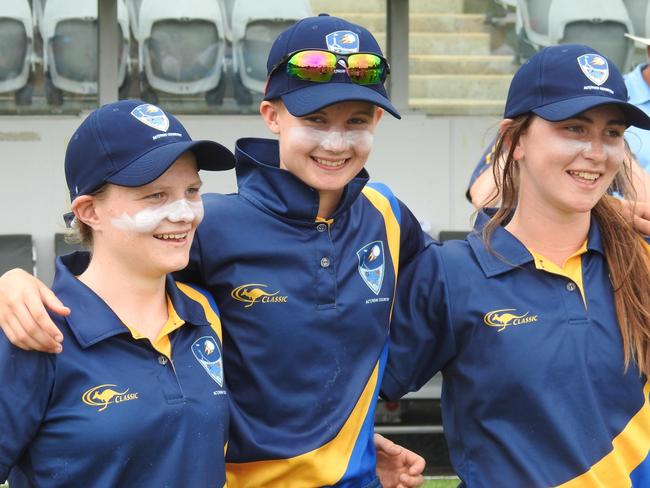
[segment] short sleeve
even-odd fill
[[[55,361],[53,355],[34,351],[23,351],[10,344],[4,335],[0,335],[0,405],[0,417],[2,424],[0,431],[0,481],[5,480],[13,465],[17,463],[25,449],[36,435],[45,416],[54,381]]]

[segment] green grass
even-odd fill
[[[457,488],[458,484],[459,484],[460,480],[456,478],[452,479],[446,479],[426,480],[422,487],[423,488]]]

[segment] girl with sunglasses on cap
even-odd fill
[[[187,266],[192,239],[203,214],[198,170],[222,170],[234,167],[234,159],[229,150],[211,141],[192,141],[178,120],[154,106],[137,100],[126,100],[101,107],[89,115],[73,135],[66,151],[65,170],[74,216],[74,226],[80,238],[91,250],[57,258],[53,290],[72,310],[68,316],[51,315],[66,341],[66,349],[59,355],[23,351],[11,345],[4,336],[0,336],[0,419],[0,481],[9,477],[10,487],[131,486],[223,486],[225,482],[224,450],[226,445],[229,411],[222,366],[221,323],[212,299],[198,288],[175,281],[169,274]]]
[[[606,193],[617,175],[629,176],[629,160],[625,156],[623,133],[628,125],[650,129],[650,118],[628,102],[626,88],[616,66],[590,47],[578,45],[549,46],[529,59],[513,77],[495,153],[506,147],[504,166],[497,183],[502,206],[494,213],[479,213],[474,232],[464,241],[429,245],[416,261],[402,270],[400,278],[413,285],[401,287],[392,324],[390,354],[381,391],[393,399],[424,384],[437,370],[443,373],[442,409],[445,432],[453,465],[465,487],[579,487],[650,486],[650,262],[650,246]]]

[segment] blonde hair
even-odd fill
[[[91,227],[75,217],[73,221],[70,229],[68,229],[64,237],[65,241],[71,244],[80,244],[91,251],[93,247],[93,231]],[[106,184],[88,195],[98,198],[102,198],[105,191],[106,191],[107,186]]]
[[[643,239],[633,225],[632,217],[623,211],[622,205],[614,198],[608,195],[603,195],[591,212],[599,224],[613,293],[616,314],[622,338],[626,371],[631,361],[635,362],[643,375],[650,376],[650,283],[647,279],[650,275],[650,257]],[[502,168],[493,164],[494,179],[497,185],[496,198],[501,197],[501,206],[483,229],[483,235],[486,246],[490,249],[491,236],[498,227],[508,220],[517,203],[518,175],[518,165],[514,158],[513,154],[521,136],[529,127],[534,115],[528,114],[515,118],[511,124],[503,128],[497,139],[493,154],[507,154]],[[633,207],[636,196],[631,181],[631,158],[627,155],[616,180],[617,191],[631,200]]]

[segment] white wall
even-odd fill
[[[435,232],[441,229],[469,229],[472,208],[464,199],[467,181],[477,160],[488,143],[497,123],[497,117],[430,117],[417,113],[406,113],[400,122],[386,114],[376,133],[374,149],[367,166],[373,180],[388,183],[397,196],[406,203],[419,218],[428,221]],[[83,116],[0,116],[0,203],[3,234],[28,233],[33,235],[37,250],[38,275],[49,284],[53,275],[54,250],[53,235],[64,230],[61,215],[69,210],[69,204],[63,171],[64,153],[68,138],[81,121]],[[181,120],[194,139],[214,139],[233,149],[236,138],[244,136],[270,136],[260,118],[253,116],[180,116]],[[233,171],[226,173],[203,172],[204,191],[232,192],[236,189]]]

